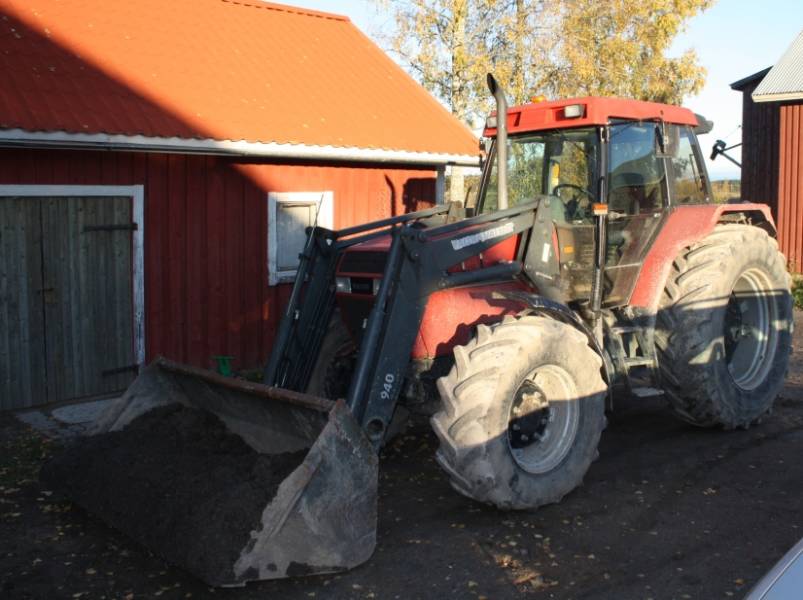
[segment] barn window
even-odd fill
[[[330,190],[322,192],[270,192],[268,196],[268,269],[270,285],[292,281],[295,276],[299,260],[299,255],[303,249],[306,238],[306,227],[313,225],[316,221],[319,227],[333,228],[333,194]]]

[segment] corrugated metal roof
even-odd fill
[[[803,31],[801,31],[779,61],[774,65],[756,88],[752,94],[752,99],[756,102],[779,101],[803,99]]]
[[[477,156],[477,140],[470,132],[345,17],[253,0],[138,0],[134,2],[110,2],[106,0],[0,0],[0,68],[4,82],[0,89],[0,130],[116,135],[367,149],[464,156]]]

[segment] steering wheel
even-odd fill
[[[577,192],[570,200],[566,201],[561,200],[566,208],[566,215],[568,220],[581,220],[590,216],[590,204],[594,199],[593,194],[586,189],[574,184],[565,183],[559,184],[553,188],[552,195],[560,198],[558,192],[563,188],[567,188]],[[590,203],[581,208],[580,201],[580,194],[587,196]]]

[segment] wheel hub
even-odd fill
[[[512,409],[512,417],[509,424],[510,446],[515,449],[523,448],[538,442],[544,434],[548,425],[551,413],[549,408],[549,404],[543,392],[534,382],[527,380],[522,385],[517,392]]]
[[[564,369],[555,365],[544,365],[533,372],[518,387],[510,407],[507,432],[508,446],[515,461],[525,471],[535,474],[546,473],[556,468],[566,457],[573,446],[579,425],[579,411],[576,387],[572,378]]]
[[[771,292],[766,291],[771,287],[764,274],[755,268],[743,273],[736,282],[726,308],[723,331],[725,358],[729,371],[736,385],[746,390],[755,389],[764,381],[773,358],[775,330],[773,326],[774,308]]]

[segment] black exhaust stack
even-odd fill
[[[507,103],[504,91],[495,79],[491,73],[487,73],[487,80],[488,87],[496,102],[496,146],[497,168],[497,210],[503,210],[508,208],[507,191]]]

